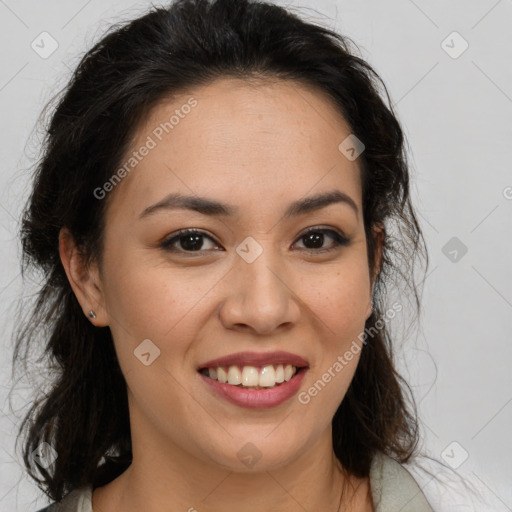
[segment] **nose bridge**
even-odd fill
[[[225,322],[239,325],[243,324],[261,332],[269,332],[281,324],[295,321],[298,307],[294,307],[293,294],[286,284],[285,268],[280,259],[271,237],[267,237],[266,241],[258,241],[253,238],[249,237],[237,247],[237,255],[232,272],[232,281],[229,285],[227,299],[223,309],[223,318]]]
[[[284,274],[283,265],[280,264],[278,255],[270,237],[265,241],[261,239],[258,241],[250,237],[251,239],[245,241],[236,249],[242,261],[237,261],[237,279],[241,280],[244,298],[253,301],[255,306],[260,308],[266,304],[272,305],[274,307],[280,302],[286,298],[286,292],[283,282],[284,277],[279,278],[280,273]],[[251,253],[243,253],[248,248]],[[251,254],[249,258],[244,257],[247,254]]]

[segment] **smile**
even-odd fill
[[[289,380],[284,379],[281,383],[275,381],[276,377],[274,376],[274,384],[266,386],[246,386],[241,382],[238,384],[232,384],[218,380],[219,374],[218,368],[198,371],[198,375],[207,386],[208,390],[216,399],[220,398],[239,407],[254,409],[258,409],[275,407],[287,401],[299,392],[302,381],[309,369],[306,367],[298,368],[292,367],[292,374]],[[231,371],[231,377],[235,376],[235,382],[242,378],[244,369],[253,367],[245,367],[241,369],[237,368]],[[250,375],[249,379],[254,379],[257,373],[258,380],[266,367],[262,367],[262,372],[252,370],[246,371],[246,375]],[[221,367],[221,376],[223,371],[229,379],[230,372],[229,368],[226,370]],[[264,376],[268,385],[272,382],[269,376]],[[274,373],[281,373],[278,365],[277,369],[272,367]],[[217,378],[213,378],[209,376],[210,370],[214,376],[217,371]],[[287,371],[284,366],[283,372]],[[269,374],[272,372],[268,370]]]
[[[290,364],[280,364],[276,365],[267,365],[259,368],[254,366],[246,366],[240,367],[236,365],[232,365],[228,367],[219,366],[214,368],[206,368],[201,370],[202,374],[223,384],[228,383],[229,385],[243,387],[250,389],[264,389],[272,388],[286,382],[290,381],[297,371],[297,367]]]

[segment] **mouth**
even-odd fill
[[[199,372],[210,379],[215,380],[223,384],[227,384],[237,387],[257,390],[277,387],[289,381],[297,374],[305,371],[308,367],[299,367],[289,364],[279,364],[277,365],[267,365],[259,367],[249,365],[245,366],[232,365],[230,366],[220,366],[200,369]]]
[[[308,362],[302,357],[292,353],[279,351],[265,353],[249,352],[238,353],[215,359],[202,364],[197,370],[200,374],[214,381],[235,387],[256,390],[276,388],[285,384],[309,368]]]

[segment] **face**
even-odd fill
[[[239,450],[254,451],[261,469],[271,469],[292,461],[331,435],[331,420],[348,388],[359,360],[360,334],[370,313],[371,285],[362,212],[361,176],[357,160],[349,161],[337,147],[352,132],[328,98],[294,82],[267,82],[257,85],[234,79],[222,79],[157,105],[139,129],[124,162],[130,170],[106,199],[108,203],[102,272],[95,289],[96,325],[109,325],[128,388],[132,435],[149,450],[168,451],[170,456],[192,459],[237,471],[246,470]],[[231,372],[230,381],[263,382],[262,389],[241,389],[203,375],[204,366],[214,367],[222,381],[220,366]],[[172,194],[206,199],[224,206],[190,208],[166,202]],[[299,366],[292,378],[272,387],[271,369],[265,371],[270,383],[261,380],[261,367],[273,365],[274,377],[281,381],[279,364]],[[306,201],[329,193],[332,201]],[[234,359],[217,364],[214,360],[234,355]],[[185,229],[194,230],[193,234],[179,235]],[[234,370],[229,366],[240,366],[241,376]]]

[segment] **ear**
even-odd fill
[[[367,315],[368,319],[372,313],[372,305],[371,301],[373,297],[373,294],[375,282],[381,270],[382,266],[382,261],[383,247],[385,239],[386,233],[384,225],[382,223],[378,223],[378,224],[374,226],[371,235],[374,241],[374,253],[375,251],[373,268],[370,277],[370,302],[368,308]]]
[[[106,310],[99,272],[96,264],[86,267],[82,255],[76,245],[73,237],[67,228],[62,228],[59,234],[59,249],[60,257],[70,284],[81,306],[85,316],[96,326],[101,327],[108,325],[108,317]],[[90,311],[94,311],[95,319],[89,316]]]

